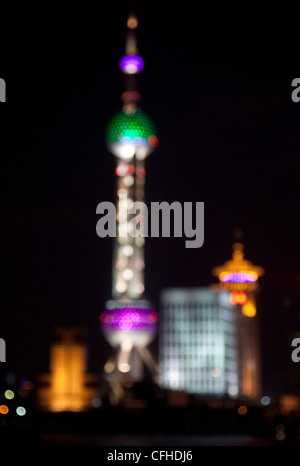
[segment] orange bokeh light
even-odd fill
[[[256,313],[256,307],[254,301],[249,300],[244,306],[243,304],[242,310],[242,314],[246,316],[247,317],[255,317]]]
[[[0,405],[0,413],[5,415],[6,414],[9,412],[9,408],[5,405]]]
[[[247,407],[243,405],[241,405],[238,409],[238,414],[243,415],[245,415],[247,412]]]
[[[247,302],[248,298],[246,293],[243,291],[233,291],[230,293],[229,300],[232,305],[243,305]]]

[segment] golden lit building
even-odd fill
[[[40,375],[37,395],[38,407],[43,410],[55,412],[64,411],[84,411],[93,408],[93,400],[98,396],[98,376],[95,374],[90,374],[86,373],[87,365],[87,359],[86,336],[84,329],[80,327],[57,327],[53,333],[53,341],[50,350],[50,373]]]
[[[218,277],[219,281],[218,287],[222,288],[230,292],[229,297],[230,303],[236,306],[237,314],[237,320],[239,373],[239,393],[243,396],[254,399],[259,396],[261,389],[261,379],[259,330],[258,325],[256,306],[256,292],[258,288],[258,278],[264,274],[264,268],[256,266],[244,258],[243,243],[237,242],[233,244],[233,250],[232,259],[226,262],[222,265],[214,268],[212,272],[214,276]]]

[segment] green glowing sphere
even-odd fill
[[[123,158],[129,158],[136,154],[143,154],[144,157],[154,149],[158,145],[158,141],[154,124],[148,116],[139,109],[135,114],[127,114],[122,111],[115,115],[109,122],[106,133],[106,141],[111,151],[116,155]]]

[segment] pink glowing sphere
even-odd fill
[[[128,340],[134,345],[147,346],[154,337],[157,331],[158,314],[152,309],[129,307],[131,308],[122,308],[107,310],[100,315],[100,320],[103,332],[106,338],[113,347],[119,345],[126,340]]]

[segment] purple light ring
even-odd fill
[[[119,330],[127,332],[136,331],[144,331],[155,332],[157,327],[157,322],[158,318],[157,314],[154,310],[150,309],[140,308],[122,308],[120,309],[114,309],[107,311],[100,315],[100,320],[102,324],[104,331]]]
[[[104,324],[102,324],[102,326],[104,333],[107,333],[119,331],[126,333],[139,332],[144,332],[151,333],[155,334],[157,331],[157,325],[146,326],[140,327],[122,328]]]
[[[135,74],[141,72],[144,68],[144,61],[141,56],[135,55],[125,55],[120,61],[120,68],[124,73],[129,74]]]

